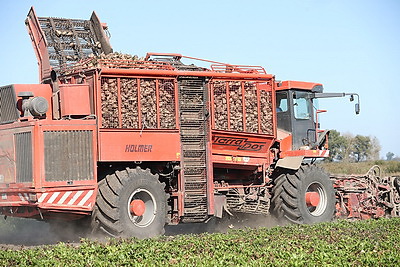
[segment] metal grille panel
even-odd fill
[[[121,99],[121,106],[122,124],[122,128],[139,128],[138,113],[138,95],[137,97],[138,88],[137,79],[121,79],[121,87],[120,91]]]
[[[45,131],[44,134],[45,172],[45,181],[63,181],[86,180],[93,179],[93,145],[92,141],[93,135],[92,131],[84,130],[73,130],[69,131]]]
[[[259,126],[258,113],[258,109],[257,102],[258,104],[257,91],[256,84],[251,82],[246,82],[244,83],[245,93],[245,98],[246,126],[246,130],[247,132],[256,133],[258,132]]]
[[[149,129],[174,129],[177,127],[176,122],[176,110],[175,97],[176,91],[175,84],[175,80],[171,79],[156,79],[134,78],[101,78],[101,96],[102,128]]]
[[[51,66],[55,68],[58,67],[62,67],[63,65],[77,62],[82,59],[87,57],[92,54],[97,56],[104,52],[105,52],[95,31],[93,23],[91,20],[80,20],[57,18],[39,17],[38,20],[41,28],[46,38],[50,62]]]
[[[262,90],[260,95],[261,113],[261,127],[262,133],[266,134],[273,135],[273,121],[272,100],[272,93],[268,91]]]
[[[16,165],[16,183],[27,182],[33,182],[33,175],[32,164],[33,160],[32,151],[32,136],[31,132],[24,132],[22,133],[17,133],[14,135],[15,139],[15,143]]]
[[[226,83],[222,81],[216,81],[213,83],[214,101],[214,106],[215,114],[214,112],[215,120],[215,125],[216,129],[223,130],[228,130],[228,117],[227,104]]]
[[[159,91],[160,113],[160,128],[168,129],[172,129],[176,128],[175,109],[175,91],[174,80],[170,79],[160,79],[159,82]]]
[[[239,82],[217,81],[213,81],[212,84],[214,107],[214,125],[215,129],[241,132],[260,133],[272,135],[273,132],[272,92],[262,89],[261,90],[257,88],[257,83],[244,81]]]
[[[141,109],[142,127],[144,128],[153,129],[157,128],[157,116],[156,93],[156,83],[154,79],[141,79],[140,86],[140,95]]]
[[[6,86],[0,87],[0,124],[4,124],[9,123],[16,121],[19,117],[18,111],[16,107],[16,98],[15,91],[13,85],[10,85]]]
[[[112,79],[108,78],[103,78],[101,81],[102,85],[101,90],[101,99],[102,121],[102,128],[119,128],[118,103],[118,94],[117,79],[113,78]]]
[[[243,100],[241,82],[230,82],[229,84],[229,88],[230,120],[230,129],[233,131],[243,131]]]

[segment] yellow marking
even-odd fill
[[[232,157],[230,156],[226,156],[225,159],[227,161],[232,161]]]

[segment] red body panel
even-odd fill
[[[311,90],[316,86],[322,86],[322,84],[318,83],[309,82],[297,81],[284,81],[280,82],[278,88],[277,86],[276,90],[279,90],[298,89]]]
[[[296,150],[292,151],[286,151],[281,153],[280,156],[282,158],[288,157],[292,157],[303,156],[307,158],[320,158],[329,157],[329,150]]]
[[[151,131],[147,130],[143,131],[109,131],[101,130],[99,133],[99,161],[180,161],[180,145],[179,132],[171,132]]]
[[[64,84],[59,86],[60,92],[60,102],[61,104],[60,109],[62,117],[69,116],[83,116],[91,114],[90,105],[89,90],[89,86],[86,84]]]
[[[47,43],[46,38],[40,26],[40,23],[37,18],[36,14],[33,8],[31,8],[25,23],[30,37],[32,41],[32,43],[36,56],[38,60],[39,74],[39,80],[42,80],[42,78],[50,74],[50,64],[49,55],[47,49]]]
[[[272,137],[259,135],[258,136],[233,133],[213,132],[212,139],[212,162],[220,167],[224,165],[234,166],[234,168],[248,168],[245,166],[261,166],[264,164],[270,164],[270,152],[269,150],[274,140]]]
[[[97,148],[96,127],[95,120],[58,121],[46,120],[31,120],[21,122],[17,122],[13,124],[0,125],[0,165],[1,175],[4,177],[0,183],[0,207],[20,207],[29,206],[43,209],[44,212],[50,209],[61,209],[81,211],[91,211],[95,202],[95,191],[97,187],[96,166],[97,156]],[[93,171],[93,176],[89,179],[69,181],[47,181],[45,171],[45,156],[44,133],[58,132],[56,131],[87,131],[91,132],[92,143],[87,145],[91,148],[93,156],[93,162],[87,162],[91,167]],[[28,182],[17,182],[17,167],[15,135],[21,133],[30,133],[32,146],[32,180]],[[70,192],[64,198],[64,192]],[[27,213],[29,216],[35,213]],[[90,195],[86,194],[91,191]]]

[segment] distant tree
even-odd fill
[[[378,139],[374,136],[370,136],[370,149],[369,153],[367,157],[368,160],[378,160],[380,159],[380,155],[381,147]]]
[[[367,136],[357,135],[356,135],[353,141],[351,149],[351,155],[356,162],[358,162],[366,160],[370,154],[372,149],[371,140],[371,138]]]
[[[387,152],[386,155],[386,160],[389,161],[393,160],[393,159],[395,155],[395,154],[391,152]]]
[[[331,130],[329,134],[329,148],[331,157],[330,157],[329,161],[337,161],[354,162],[358,162],[368,160],[378,160],[380,155],[381,147],[379,141],[376,137],[372,136],[368,136],[358,135],[355,136],[350,133],[346,133],[343,135],[339,132],[335,130]]]
[[[346,142],[346,149],[344,153],[343,161],[348,162],[353,161],[352,154],[354,141],[355,139],[354,135],[353,135],[350,133],[346,133],[342,136],[345,138]]]
[[[330,156],[329,161],[341,161],[345,158],[349,143],[345,136],[341,136],[340,132],[339,132],[335,130],[331,130],[329,134],[329,144]]]

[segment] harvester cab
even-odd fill
[[[355,106],[355,111],[358,115],[360,110],[359,97],[357,93],[323,93],[323,88],[322,84],[305,82],[291,81],[277,82],[276,93],[276,101],[277,123],[278,132],[284,132],[289,133],[292,139],[291,150],[322,150],[327,149],[326,143],[329,131],[320,129],[319,114],[327,111],[318,108],[318,98],[326,98],[350,96],[350,101],[354,101],[354,96],[358,97]]]

